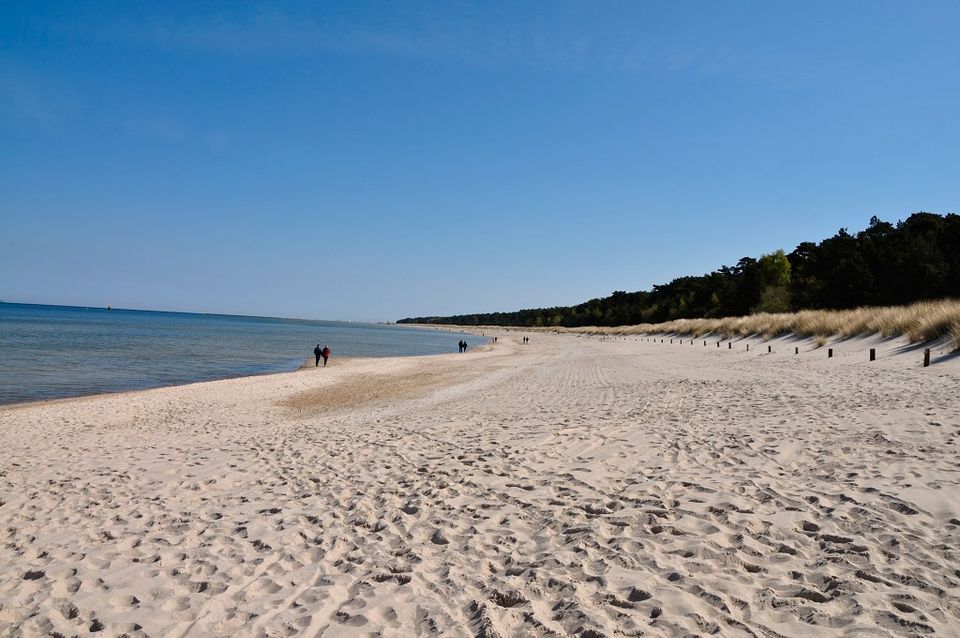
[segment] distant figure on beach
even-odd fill
[[[465,349],[465,342],[461,339],[458,343],[458,351],[459,353],[463,353]]]
[[[326,344],[322,349],[321,354],[323,359],[324,365],[326,368],[328,360],[332,351]]]
[[[319,367],[319,362],[322,355],[322,351],[319,344],[317,344],[313,352],[314,352],[316,360],[315,367]]]

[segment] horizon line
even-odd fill
[[[232,317],[259,319],[269,319],[312,322],[323,322],[352,323],[374,325],[396,325],[396,321],[371,321],[344,319],[315,319],[299,317],[287,317],[281,316],[200,311],[168,310],[141,308],[126,308],[109,306],[61,304],[11,301],[0,299],[0,305],[39,306],[43,307],[66,308],[94,310],[158,313],[196,315],[207,316]]]

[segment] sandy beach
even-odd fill
[[[504,636],[960,636],[960,359],[936,350],[932,367],[921,368],[922,351],[897,340],[856,339],[836,344],[833,359],[807,341],[736,341],[733,348],[648,341],[534,333],[530,345],[520,345],[520,333],[501,333],[497,344],[468,353],[414,358],[331,360],[331,367],[128,393],[0,408],[0,636]],[[869,347],[878,347],[878,361],[866,361]]]

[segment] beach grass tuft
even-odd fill
[[[814,338],[819,348],[831,337],[849,338],[856,336],[878,334],[885,337],[905,336],[912,344],[944,338],[950,339],[954,348],[960,351],[960,300],[947,299],[937,301],[924,301],[902,306],[876,307],[863,307],[846,310],[807,310],[789,313],[760,313],[738,317],[691,319],[679,319],[661,323],[614,327],[590,327],[569,329],[579,333],[620,335],[664,333],[701,337],[710,333],[725,338],[756,336],[768,339],[787,334]]]

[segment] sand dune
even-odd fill
[[[406,359],[334,361],[330,368],[0,409],[0,635],[261,636],[869,636],[960,635],[960,360],[939,355],[931,368],[920,369],[918,352],[897,341],[843,341],[832,360],[804,341],[798,357],[787,339],[737,349],[536,334],[528,347],[507,336],[492,348],[462,355]],[[880,347],[880,360],[867,364],[863,347]]]

